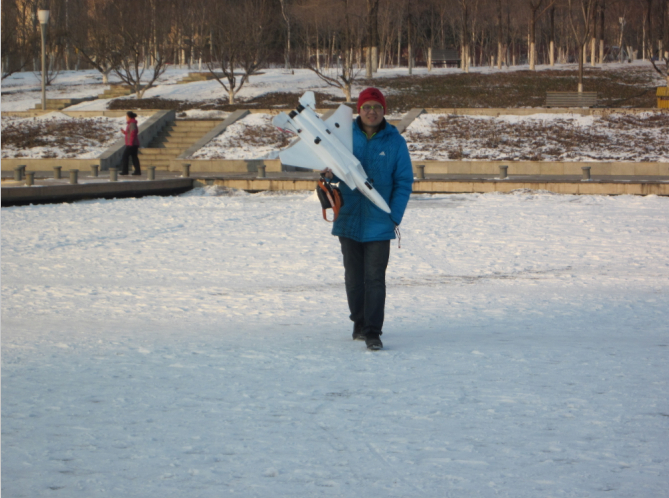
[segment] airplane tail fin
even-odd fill
[[[282,130],[288,131],[296,134],[297,129],[296,131],[288,115],[282,112],[274,117],[271,123],[276,127]]]
[[[309,107],[313,110],[315,111],[316,109],[316,102],[315,95],[313,91],[308,91],[303,94],[303,95],[299,100],[300,104],[304,107]]]

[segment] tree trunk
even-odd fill
[[[412,21],[410,8],[411,6],[411,2],[407,2],[407,33],[408,55],[408,73],[411,77],[413,68],[413,58],[412,35]]]
[[[528,48],[529,65],[529,69],[533,71],[536,69],[536,14],[537,8],[531,8],[531,14],[530,18]]]
[[[596,41],[595,37],[592,37],[590,45],[591,45],[591,49],[590,62],[593,67],[596,65]]]
[[[413,64],[412,57],[413,59],[412,45],[410,37],[410,31],[408,34],[408,73],[411,77],[412,74]]]
[[[401,18],[398,24],[398,49],[397,64],[397,68],[401,68],[401,41],[402,35]]]
[[[584,43],[584,45],[580,46],[578,51],[579,53],[579,58],[578,81],[578,92],[581,93],[583,92],[583,87],[584,65],[584,60],[586,51],[586,47]]]
[[[469,49],[468,45],[469,41],[468,26],[468,0],[461,0],[462,14],[461,44],[461,48],[462,54],[461,56],[462,60],[461,64],[463,69],[466,73],[469,73]]]
[[[502,15],[502,4],[501,0],[498,0],[497,5],[498,8],[497,13],[497,30],[498,28],[497,37],[497,68],[500,69],[502,68],[503,48],[503,38]]]
[[[371,27],[372,35],[371,43],[372,59],[372,73],[376,73],[378,70],[378,59],[379,45],[378,22],[378,8],[379,0],[374,0],[374,7],[372,15],[372,23]]]
[[[583,62],[584,66],[587,62],[587,43],[584,43],[582,47],[582,52]]]
[[[599,34],[600,32],[599,51],[599,63],[602,64],[604,63],[604,37],[605,15],[605,4],[606,0],[600,0],[599,23],[600,23]]]
[[[555,65],[555,7],[552,7],[550,11],[549,20],[550,33],[549,50],[549,55],[550,65],[553,66]]]

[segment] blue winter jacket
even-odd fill
[[[364,132],[359,117],[353,124],[353,153],[362,165],[373,185],[390,207],[392,213],[388,214],[377,207],[357,190],[351,190],[346,183],[335,177],[332,182],[338,182],[344,202],[337,219],[333,225],[332,234],[352,239],[359,242],[381,241],[395,239],[395,226],[401,223],[412,190],[413,178],[413,170],[406,142],[395,127],[384,120],[379,131],[369,139]]]

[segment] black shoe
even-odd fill
[[[120,176],[128,176],[129,173],[127,172],[121,172],[117,174]]]
[[[133,171],[132,176],[141,176],[141,172],[134,172]]]
[[[366,345],[368,350],[379,350],[383,348],[383,344],[378,334],[373,334],[375,335],[369,335],[365,337],[365,339]]]
[[[361,340],[361,341],[365,340],[365,335],[363,331],[363,327],[362,324],[354,324],[354,327],[352,335],[353,340]]]

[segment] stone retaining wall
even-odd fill
[[[560,162],[538,161],[434,161],[425,160],[421,161],[413,161],[414,173],[418,172],[416,166],[425,165],[425,175],[449,174],[478,175],[499,175],[499,166],[508,165],[508,175],[531,175],[535,176],[548,175],[582,175],[582,167],[590,167],[592,176],[669,176],[669,162],[664,163],[654,162]]]
[[[54,112],[58,112],[75,118],[108,117],[116,118],[125,116],[128,110],[99,110],[87,111],[69,110],[65,109],[63,110],[48,110],[12,111],[2,111],[2,116],[11,117],[18,117],[22,118],[31,117],[35,117]],[[160,109],[144,109],[142,110],[133,110],[137,115],[146,116],[150,116],[160,111]]]
[[[155,113],[146,121],[139,126],[139,133],[138,138],[140,142],[140,147],[146,147],[161,130],[168,123],[175,120],[177,113],[173,110],[163,110]],[[125,138],[121,138],[99,157],[101,170],[107,170],[110,168],[119,167],[125,147]]]
[[[413,193],[489,193],[494,192],[507,193],[521,189],[548,191],[561,194],[580,195],[654,195],[669,196],[669,183],[646,182],[630,183],[596,182],[583,182],[579,181],[565,182],[518,181],[498,180],[460,181],[419,180],[413,184]],[[203,181],[196,181],[196,185],[202,185],[207,184],[239,189],[251,192],[268,191],[305,191],[314,190],[317,185],[317,180],[265,179],[245,179],[228,178]]]

